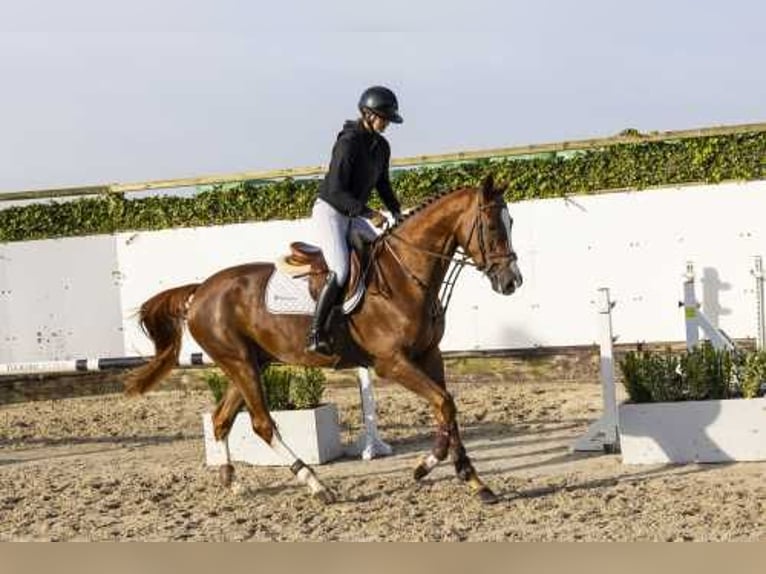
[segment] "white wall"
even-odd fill
[[[123,350],[122,311],[117,261],[114,238],[109,236],[92,236],[77,238],[0,244],[0,362],[5,363],[88,357],[120,356]]]
[[[450,306],[443,349],[460,350],[589,344],[598,339],[594,301],[598,287],[609,287],[617,306],[614,311],[614,326],[620,342],[684,340],[683,314],[676,304],[683,298],[682,283],[686,260],[694,261],[698,275],[697,292],[707,314],[732,337],[756,337],[754,281],[750,274],[753,256],[766,254],[766,181],[737,184],[725,184],[521,202],[509,206],[514,220],[514,241],[526,282],[518,293],[508,298],[493,293],[487,280],[470,268],[462,274]],[[274,259],[293,239],[314,240],[308,221],[300,220],[138,233],[0,245],[0,363],[33,360],[149,354],[153,351],[132,316],[141,302],[159,290],[190,281],[198,281],[220,268],[248,261]],[[184,353],[199,350],[188,339]],[[56,333],[56,337],[37,337],[37,333]]]
[[[484,282],[473,276],[464,278],[456,291],[445,343],[447,349],[491,348],[587,344],[598,340],[594,303],[598,287],[610,287],[612,298],[618,303],[614,311],[614,326],[620,342],[685,340],[683,314],[676,303],[683,299],[682,283],[686,260],[694,261],[697,274],[697,294],[705,312],[732,337],[756,337],[754,280],[750,274],[753,256],[766,254],[766,181],[748,183],[666,189],[515,203],[510,208],[514,221],[514,241],[526,282],[519,292],[507,300],[491,292]]]

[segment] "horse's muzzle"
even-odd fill
[[[516,261],[512,261],[509,266],[497,267],[488,274],[494,291],[504,295],[509,295],[514,293],[523,283],[523,278]]]

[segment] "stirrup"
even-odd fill
[[[306,349],[307,351],[329,356],[333,354],[333,349],[326,335],[317,330],[311,330],[307,336]]]

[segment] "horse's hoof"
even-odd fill
[[[415,468],[413,472],[413,476],[415,481],[419,481],[429,474],[429,469],[425,464],[421,463]]]
[[[242,497],[248,497],[252,495],[250,488],[244,485],[240,482],[233,482],[230,488],[231,491],[234,495]]]
[[[484,486],[478,491],[478,495],[482,503],[487,505],[491,505],[495,504],[499,502],[498,496],[493,493],[488,487]]]
[[[222,465],[219,469],[219,475],[220,481],[222,485],[227,487],[231,485],[233,479],[234,473],[234,468],[232,464]]]
[[[327,506],[336,502],[336,497],[333,492],[327,489],[323,489],[314,493],[314,497],[318,499]]]

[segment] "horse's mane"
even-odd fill
[[[447,189],[439,191],[423,200],[417,205],[406,213],[399,222],[387,228],[382,235],[386,235],[394,231],[413,217],[437,201],[445,197],[466,188],[456,188],[454,189]]]

